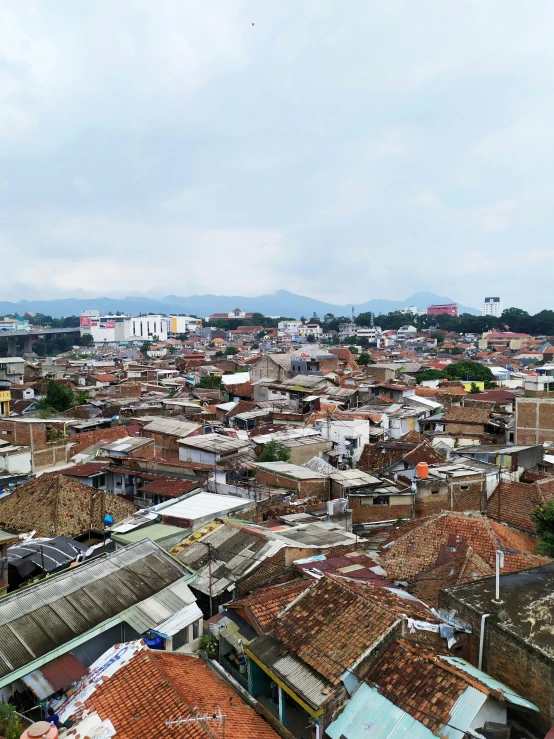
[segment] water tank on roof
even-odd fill
[[[33,724],[23,732],[20,739],[57,739],[58,735],[58,730],[54,724],[46,721],[40,721]]]
[[[428,479],[429,473],[429,468],[427,463],[425,462],[419,462],[416,468],[416,474],[418,478],[423,479]]]

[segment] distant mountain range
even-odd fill
[[[274,293],[255,297],[233,296],[203,295],[183,297],[172,295],[157,299],[131,296],[123,298],[113,298],[103,297],[86,299],[78,298],[10,302],[0,301],[0,314],[13,313],[37,312],[57,318],[64,316],[79,315],[83,309],[99,309],[102,314],[119,311],[132,314],[145,313],[183,313],[205,317],[215,312],[229,312],[237,307],[246,312],[258,312],[270,316],[304,317],[309,318],[315,313],[322,318],[327,312],[339,316],[351,316],[352,305],[338,305],[299,295],[283,290]],[[425,309],[430,305],[455,302],[450,298],[427,292],[418,292],[403,300],[373,299],[354,306],[356,314],[371,311],[377,314],[386,313],[410,306]],[[480,312],[470,307],[459,305],[459,311],[476,315]]]

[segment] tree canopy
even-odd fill
[[[256,458],[256,462],[276,462],[274,461],[290,462],[291,449],[273,440],[271,440],[265,444],[262,452]]]
[[[439,370],[430,368],[417,373],[416,378],[419,384],[424,381],[445,379],[450,380],[457,380],[467,382],[473,382],[484,381],[486,389],[494,387],[494,376],[489,368],[477,362],[466,360],[448,365],[443,369]]]

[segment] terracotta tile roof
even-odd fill
[[[435,734],[439,736],[444,725],[450,721],[452,709],[462,694],[468,688],[469,676],[443,663],[431,650],[413,645],[404,640],[398,640],[384,654],[368,678],[368,682],[376,685],[378,691],[395,704],[426,726]],[[481,692],[490,692],[480,686]],[[470,682],[475,688],[479,684]]]
[[[378,444],[366,444],[363,449],[358,464],[359,468],[368,473],[377,473],[385,469],[391,465],[401,460],[407,452],[412,450],[408,445],[387,445],[376,443]]]
[[[488,409],[472,408],[457,406],[451,406],[446,412],[444,419],[445,423],[458,423],[467,424],[484,425],[488,422],[490,413]]]
[[[141,737],[154,737],[158,739],[175,739],[176,727],[166,725],[171,717],[193,717],[193,708],[198,708],[200,713],[213,712],[219,705],[226,715],[225,726],[227,736],[243,739],[277,739],[279,735],[228,685],[201,659],[186,655],[145,649],[139,652],[113,675],[96,684],[94,693],[84,701],[81,711],[96,711],[102,719],[110,719],[120,739],[137,739]],[[178,736],[188,739],[208,739],[220,734],[214,734],[215,725],[192,722],[178,727]]]
[[[549,558],[541,557],[535,554],[538,540],[534,537],[504,525],[492,521],[485,516],[446,512],[437,515],[410,522],[398,530],[391,546],[381,554],[383,565],[391,579],[413,580],[418,574],[426,570],[436,562],[442,547],[457,549],[462,542],[471,547],[491,567],[495,567],[495,553],[499,548],[505,552],[505,572],[512,572],[550,562]]]
[[[286,606],[297,598],[310,585],[312,581],[301,579],[297,579],[282,584],[263,588],[259,588],[249,595],[230,603],[227,607],[244,611],[249,621],[257,633],[261,635],[271,630],[275,618]]]
[[[94,374],[89,377],[99,382],[119,382],[120,378],[117,377],[111,374]]]
[[[241,384],[233,385],[227,385],[225,389],[228,393],[240,396],[244,396],[250,398],[253,396],[253,382],[248,381]]]
[[[379,640],[397,624],[398,620],[394,615],[355,591],[358,584],[345,581],[339,583],[335,578],[323,577],[302,593],[275,621],[274,633],[278,639],[308,665],[335,685],[339,683],[341,675],[349,668]]]
[[[48,536],[61,535],[72,537],[88,532],[91,528],[97,530],[102,529],[104,516],[109,513],[118,521],[134,513],[138,508],[135,504],[117,495],[92,488],[62,474],[48,473],[19,486],[11,495],[0,498],[0,526],[20,532],[36,530],[38,536]]]
[[[278,552],[264,560],[258,568],[253,573],[243,580],[239,582],[238,587],[239,594],[246,594],[262,586],[277,582],[282,582],[292,577],[290,570],[285,563],[285,549],[280,549]]]
[[[452,559],[447,558],[443,561],[431,566],[425,571],[416,576],[415,580],[410,588],[410,592],[431,607],[438,607],[439,589],[488,577],[494,574],[494,569],[470,547],[466,545],[459,554],[454,555]],[[440,553],[437,562],[441,560]]]
[[[427,441],[423,441],[416,447],[412,450],[404,454],[403,459],[411,465],[417,466],[418,462],[425,462],[429,464],[443,464],[445,460],[443,456],[432,447]]]
[[[510,524],[534,533],[536,528],[531,516],[535,506],[545,504],[547,500],[554,499],[554,479],[550,477],[538,479],[530,483],[501,481],[488,500],[487,507],[488,516],[494,520]]]

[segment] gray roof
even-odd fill
[[[299,386],[307,389],[316,387],[320,385],[323,386],[327,386],[328,382],[324,377],[316,375],[299,375],[291,378],[283,380],[281,384],[286,388],[292,388],[296,386]]]
[[[282,643],[270,635],[260,637],[246,647],[254,656],[274,673],[309,705],[316,710],[329,701],[332,685],[313,670],[300,659],[287,650]]]
[[[183,437],[191,433],[200,428],[200,425],[192,422],[181,421],[169,418],[157,418],[148,423],[144,428],[144,430],[154,432],[177,436]]]
[[[92,560],[28,588],[13,593],[0,600],[0,686],[11,682],[14,672],[57,650],[64,652],[64,646],[103,623],[118,616],[190,574],[187,570],[151,541],[144,540],[112,554]]]
[[[195,571],[198,576],[192,587],[206,594],[210,593],[210,580],[212,595],[217,595],[228,589],[234,589],[236,582],[245,576],[267,558],[283,547],[284,543],[266,539],[260,535],[229,524],[222,524],[205,535],[197,541],[184,546],[179,544],[170,551],[181,562]],[[212,559],[210,579],[210,554]]]
[[[243,440],[219,434],[208,434],[206,435],[184,438],[177,441],[184,446],[217,453],[226,453],[236,451],[249,446],[249,443]]]
[[[276,461],[278,462],[258,462],[255,466],[273,473],[297,479],[314,479],[324,477],[324,475],[312,471],[308,468],[286,462]]]
[[[336,468],[331,465],[321,458],[319,457],[313,457],[307,462],[303,466],[312,471],[322,475],[326,476],[336,473]]]

